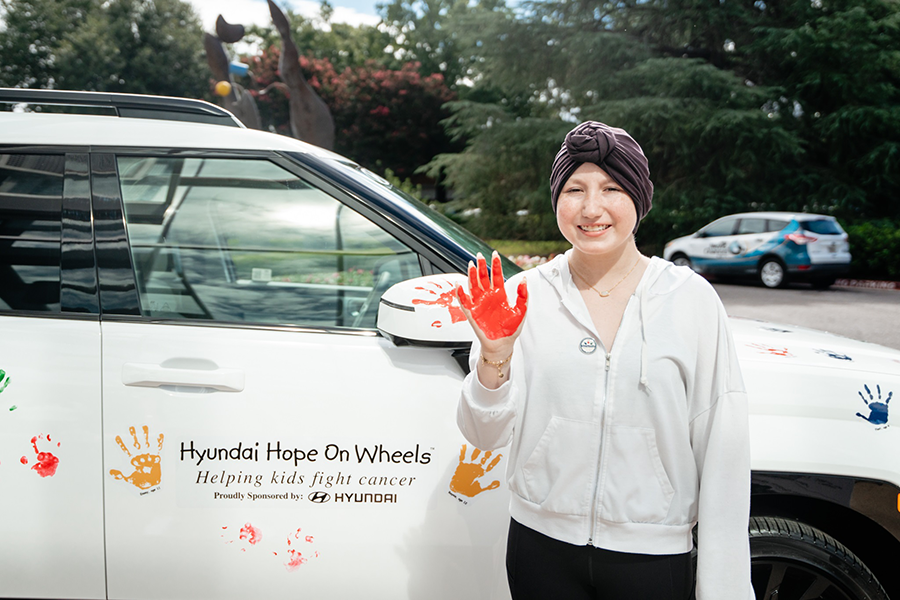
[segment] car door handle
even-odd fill
[[[217,391],[230,392],[241,392],[244,388],[244,373],[241,369],[221,368],[213,362],[200,359],[171,359],[160,364],[124,363],[122,371],[123,385],[141,387],[157,387],[171,391],[200,393]]]

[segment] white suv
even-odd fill
[[[466,446],[455,425],[455,408],[472,335],[450,293],[470,260],[485,244],[352,162],[289,138],[242,129],[221,109],[199,102],[108,95],[0,90],[0,100],[20,112],[0,112],[0,512],[5,540],[0,545],[0,598],[182,599],[295,598],[508,598],[503,567],[508,495],[505,481],[506,451],[488,453]],[[890,427],[890,400],[900,388],[900,352],[793,327],[735,320],[735,338],[750,393],[753,470],[751,538],[754,585],[760,598],[900,598],[894,558],[900,553],[900,430]],[[54,103],[101,105],[92,115],[24,113],[26,102],[50,112]]]
[[[791,281],[807,281],[820,288],[827,288],[839,277],[849,273],[851,258],[847,235],[834,217],[807,213],[771,212],[738,213],[723,217],[705,226],[693,234],[670,241],[665,246],[664,257],[678,264],[689,266],[700,273],[720,277],[756,277],[764,285],[771,288],[784,287]]]

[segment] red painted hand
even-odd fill
[[[456,289],[461,305],[469,314],[476,327],[491,341],[515,335],[525,316],[527,305],[527,288],[524,279],[518,286],[516,303],[514,307],[509,306],[505,289],[500,256],[495,252],[492,257],[492,268],[489,276],[486,260],[478,253],[477,267],[470,262],[468,270],[470,296],[460,287]]]

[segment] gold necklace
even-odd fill
[[[598,290],[579,274],[575,270],[569,262],[569,268],[575,276],[579,278],[582,282],[595,292],[602,298],[608,297],[613,290],[626,279],[634,270],[642,257],[639,256],[637,260],[625,276],[613,286],[604,292]]]

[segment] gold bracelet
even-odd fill
[[[506,358],[502,360],[498,361],[491,361],[485,358],[482,353],[480,357],[482,364],[491,365],[497,368],[498,378],[503,379],[504,375],[501,370],[503,365],[509,362],[512,356],[512,353]]]

